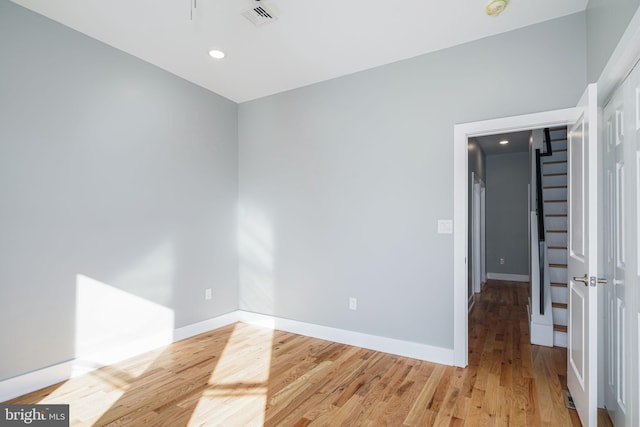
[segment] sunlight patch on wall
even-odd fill
[[[240,301],[240,308],[261,313],[273,314],[274,306],[274,239],[270,220],[258,210],[243,206],[239,212],[239,257],[240,261],[239,278],[240,287],[239,291]]]
[[[111,283],[140,293],[158,303],[166,305],[170,305],[173,298],[173,281],[175,273],[175,256],[172,245],[170,241],[166,241],[155,248],[143,257],[135,259],[135,263],[114,278],[109,280]]]
[[[76,365],[74,375],[81,373],[81,371],[123,360],[146,351],[170,344],[173,340],[174,320],[173,310],[78,273],[76,280],[76,319],[75,342]],[[142,372],[147,366],[140,366]]]
[[[270,374],[273,333],[273,329],[260,327],[239,323],[235,327],[231,336],[209,381],[210,386],[200,399],[192,415],[189,425],[199,425],[215,419],[218,425],[228,425],[261,426],[265,424],[264,416],[266,408],[268,392],[268,381]]]

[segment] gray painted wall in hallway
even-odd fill
[[[486,161],[487,175],[486,188],[487,273],[495,273],[525,275],[529,275],[528,220],[528,187],[530,175],[529,152],[521,153],[494,155],[487,156]],[[505,260],[504,264],[499,264],[500,257]]]
[[[631,19],[640,6],[640,0],[589,0],[586,14],[587,18],[587,46],[588,50],[587,75],[589,83],[597,81]]]
[[[586,58],[585,13],[581,13],[240,105],[239,111],[240,173],[240,308],[286,318],[448,348],[453,348],[453,277],[452,236],[436,234],[437,219],[453,218],[453,134],[454,124],[574,106],[586,86]],[[358,311],[348,311],[348,298],[358,297]],[[540,67],[539,63],[553,63],[554,67]]]
[[[177,328],[237,309],[236,205],[237,201],[237,104],[9,2],[0,0],[0,215],[0,334],[2,341],[0,380],[74,358],[76,277],[79,273],[173,310]],[[204,301],[204,288],[213,288],[213,301]]]

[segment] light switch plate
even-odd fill
[[[437,222],[438,234],[452,234],[453,230],[453,225],[452,220],[438,220]]]

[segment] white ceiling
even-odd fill
[[[531,132],[531,130],[514,132],[476,137],[472,138],[482,149],[486,155],[509,154],[513,153],[528,152]],[[510,144],[502,145],[498,144],[503,140],[507,140]]]
[[[17,3],[237,102],[242,102],[408,58],[584,10],[588,0],[511,0],[507,9],[498,17],[488,17],[483,9],[488,0],[456,1],[428,0],[403,0],[393,1],[371,0],[264,0],[263,5],[275,13],[279,20],[257,28],[240,14],[256,4],[251,0],[12,0]],[[206,53],[215,47],[228,53],[224,60],[214,60]],[[191,1],[197,5],[191,21]]]

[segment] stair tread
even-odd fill
[[[561,186],[543,186],[543,189],[565,189],[569,187],[565,185],[563,185],[565,186],[559,185]]]
[[[555,149],[552,151],[557,152],[567,152],[567,151],[566,147],[565,149]]]
[[[552,302],[552,307],[555,308],[562,308],[566,309],[568,308],[568,304],[564,303],[554,302]]]
[[[565,136],[564,138],[560,138],[550,139],[550,142],[556,142],[563,141],[567,141],[567,139]]]
[[[551,282],[550,285],[554,287],[567,287],[567,284],[565,283],[555,282]]]
[[[568,249],[567,246],[548,246],[548,249],[559,250],[566,250]]]
[[[566,217],[569,215],[565,214],[545,214],[545,216],[550,217]]]
[[[567,176],[567,173],[552,173],[550,174],[543,174],[543,176]]]
[[[549,164],[558,164],[567,163],[567,160],[562,160],[560,161],[554,161],[544,162],[542,163],[546,165]]]
[[[568,201],[566,200],[559,199],[557,200],[544,200],[545,203],[559,203],[563,202],[565,203]]]
[[[556,230],[546,230],[547,232],[552,233],[567,233],[567,230],[558,229]]]
[[[551,263],[550,262],[549,267],[562,268],[567,268],[567,264]]]
[[[560,325],[554,324],[553,329],[554,331],[563,332],[567,332],[567,326],[563,325]]]

